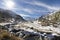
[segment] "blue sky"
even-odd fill
[[[0,0],[0,8],[2,8],[14,11],[15,12],[23,17],[28,17],[37,18],[42,15],[44,15],[57,10],[60,10],[60,0]]]

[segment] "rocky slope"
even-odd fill
[[[9,22],[16,21],[14,22],[19,21],[25,21],[21,16],[16,14],[13,12],[9,10],[1,9],[0,7],[0,22]]]
[[[42,16],[37,20],[43,23],[41,24],[45,23],[43,24],[49,26],[50,25],[60,24],[60,11],[56,11],[56,12],[51,13],[45,16]],[[57,26],[58,25],[56,25],[56,26]]]

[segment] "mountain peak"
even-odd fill
[[[39,17],[39,21],[43,23],[41,24],[45,23],[45,25],[54,25],[60,23],[60,10],[58,11],[56,11],[52,13],[45,16],[43,16]]]
[[[1,9],[0,7],[0,22],[8,22],[16,20],[14,21],[25,21],[21,16],[9,10]],[[14,19],[14,20],[13,20],[13,19]]]

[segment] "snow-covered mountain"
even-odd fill
[[[18,22],[16,25],[15,23],[7,24],[3,26],[4,25],[0,26],[0,29],[6,30],[11,33],[16,35],[16,36],[24,39],[25,40],[44,40],[42,39],[47,40],[60,40],[60,26],[59,21],[60,23],[59,19],[60,21],[60,12],[58,11],[59,12],[54,12],[54,13],[43,16],[39,17],[39,19],[35,20],[31,22],[32,21],[24,22]],[[18,20],[20,19],[18,18],[22,19],[23,18],[18,15],[14,14],[14,16],[10,16],[9,18],[14,18],[16,20],[14,22]],[[10,14],[8,14],[8,15],[12,15]],[[5,16],[4,15],[4,17],[5,17]],[[7,15],[7,14],[6,14],[6,15]]]

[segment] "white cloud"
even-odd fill
[[[46,7],[46,8],[54,10],[59,10],[60,8],[51,6],[48,5],[40,2],[34,2],[35,5]]]
[[[19,14],[23,17],[30,17],[30,15],[23,14]]]
[[[32,1],[34,2],[26,2],[25,0],[25,2],[30,4],[33,5],[41,6],[46,8],[50,10],[50,9],[53,10],[59,10],[60,8],[48,5],[42,2]]]
[[[12,10],[14,8],[15,4],[13,0],[2,0],[2,2],[0,4],[0,8],[9,9],[7,10]],[[2,6],[2,7],[1,8],[1,6]]]
[[[15,10],[20,10],[21,12],[21,10],[29,13],[30,14],[35,14],[35,12],[39,12],[37,13],[44,12],[49,12],[49,11],[43,10],[39,10],[27,8],[22,7],[18,6],[20,7],[17,7],[13,10],[17,11]],[[50,12],[51,12],[52,11],[50,11]]]
[[[15,5],[13,1],[6,1],[4,5],[9,9],[15,8],[14,7]]]
[[[52,12],[53,10],[59,10],[60,8],[54,6],[54,7],[41,2],[39,2],[34,0],[34,1],[31,2],[28,2],[29,1],[21,0],[23,1],[26,3],[33,5],[34,6],[34,5],[41,6],[47,8],[48,10],[38,10],[33,8],[33,9],[27,8],[27,7],[25,8],[19,5],[17,6],[17,5],[15,5],[17,7],[13,8],[13,10],[17,11],[16,10],[19,10],[19,11],[21,10],[30,13],[30,14],[33,14],[34,12],[39,12],[40,13],[40,12],[49,12],[49,11]],[[25,16],[24,14],[20,14],[22,15]],[[4,4],[3,2],[2,4]],[[12,1],[12,0],[9,0]],[[26,15],[26,16],[28,16]]]
[[[21,10],[31,13],[32,13],[32,10],[30,9],[25,8]]]
[[[22,11],[23,11],[27,12],[31,14],[33,11],[32,9],[26,8],[19,6],[18,6],[14,8],[15,12],[16,10],[19,11],[17,10]]]

